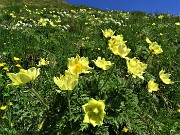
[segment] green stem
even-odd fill
[[[149,54],[146,59],[145,61],[147,65],[148,64],[151,57],[150,58],[151,54],[153,57],[152,53],[149,53]]]
[[[115,64],[114,65],[111,69],[111,72],[110,73],[103,84],[100,88],[99,90],[100,90],[104,87],[106,83],[109,79],[112,74],[113,70],[114,70]]]
[[[42,97],[32,88],[31,90],[39,100],[46,108],[48,110],[49,110],[49,106],[45,103]]]
[[[70,122],[70,126],[72,130],[71,116],[71,112],[70,99],[70,93],[68,89],[67,94],[68,106],[69,112]]]

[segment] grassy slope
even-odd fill
[[[150,37],[151,41],[155,41],[162,46],[164,52],[160,55],[154,56],[153,61],[150,61],[150,66],[148,68],[148,73],[158,78],[158,74],[161,69],[165,69],[165,71],[172,74],[171,79],[178,81],[180,80],[180,70],[179,66],[180,60],[180,42],[179,37],[180,31],[179,27],[174,24],[180,21],[180,17],[174,17],[164,14],[164,19],[159,19],[157,15],[146,14],[141,12],[124,13],[115,11],[106,12],[86,7],[81,7],[64,4],[58,4],[55,2],[45,3],[41,1],[29,3],[22,1],[28,6],[20,5],[13,5],[9,1],[3,11],[8,11],[2,13],[0,19],[0,23],[6,26],[14,26],[20,18],[21,16],[25,17],[24,22],[33,23],[29,19],[31,18],[37,22],[41,17],[53,19],[53,14],[60,16],[60,27],[55,27],[47,26],[46,28],[35,26],[37,27],[18,29],[8,29],[0,28],[1,32],[0,40],[1,48],[1,54],[0,61],[6,62],[11,72],[18,71],[18,68],[13,65],[18,64],[11,59],[15,56],[22,59],[20,63],[23,68],[28,68],[36,65],[40,57],[47,57],[51,62],[52,66],[42,69],[44,77],[38,80],[37,87],[39,91],[48,102],[48,104],[52,104],[53,115],[51,123],[54,126],[61,118],[55,115],[59,115],[58,106],[56,99],[56,97],[53,102],[51,98],[56,96],[55,89],[58,89],[53,85],[52,77],[61,73],[66,69],[67,58],[74,56],[78,53],[82,56],[86,56],[91,60],[96,59],[97,56],[102,56],[109,60],[112,55],[110,51],[106,51],[106,40],[103,38],[101,30],[103,29],[110,28],[116,31],[116,35],[121,34],[124,36],[124,40],[127,41],[127,46],[132,49],[128,57],[137,57],[143,61],[147,60],[148,52],[148,45],[145,40],[146,37]],[[178,119],[179,115],[176,111],[180,102],[180,92],[179,82],[172,85],[164,85],[157,78],[157,83],[161,83],[160,87],[161,91],[154,95],[148,94],[145,83],[141,83],[141,87],[135,87],[133,93],[138,99],[138,105],[141,109],[143,117],[148,124],[146,134],[168,134],[172,129],[174,133],[179,133],[180,123]],[[23,121],[29,127],[25,127],[29,131],[34,130],[32,123],[40,123],[37,119],[39,115],[43,112],[41,105],[32,96],[22,92],[27,90],[21,87],[22,91],[18,94],[14,91],[12,91],[11,95],[5,94],[12,90],[11,88],[5,88],[5,84],[9,83],[7,77],[1,77],[1,85],[4,90],[1,96],[2,100],[1,101],[3,105],[12,100],[15,104],[14,112],[16,116],[13,120],[13,122],[17,121],[15,126],[12,130],[16,130],[23,131],[24,127],[22,125]],[[117,66],[117,74],[123,75],[126,71],[125,60],[119,59]],[[131,124],[130,129],[132,134],[140,134],[139,128]],[[42,14],[29,13],[26,8],[34,11],[38,8],[39,13],[42,9]],[[15,11],[16,18],[12,19],[9,15],[13,11]],[[24,120],[29,114],[32,116],[28,119]],[[22,120],[18,119],[23,113]],[[29,98],[32,102],[29,106]],[[19,108],[23,108],[23,112],[21,112]],[[43,10],[44,6],[48,10]],[[50,13],[49,11],[55,11],[54,13]],[[86,47],[81,47],[83,43]],[[62,95],[58,95],[62,97],[62,101],[64,97]],[[47,129],[51,132],[52,128]],[[21,8],[24,12],[20,12]],[[3,70],[1,74],[5,74]],[[124,126],[122,122],[120,126]],[[93,66],[92,62],[89,63]]]

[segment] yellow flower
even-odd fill
[[[130,59],[128,58],[126,58],[126,62],[128,70],[129,75],[130,74],[132,74],[133,77],[136,78],[136,76],[142,79],[143,79],[145,78],[141,75],[143,74],[145,69],[147,68],[147,64],[145,64],[141,62],[139,61],[141,60],[136,59],[136,57]]]
[[[74,57],[68,58],[68,62],[67,67],[68,65],[68,70],[69,70],[71,74],[76,74],[78,75],[82,73],[89,73],[92,68],[90,67],[89,66],[89,62],[87,57],[81,57],[77,54],[75,58]]]
[[[175,25],[179,26],[180,24],[180,22],[176,22]]]
[[[56,77],[53,78],[54,81],[57,86],[62,90],[73,90],[78,83],[78,76],[75,74],[71,74],[67,69],[65,72],[65,75],[60,75],[60,78]],[[59,91],[58,91],[56,92],[61,92]]]
[[[8,71],[9,71],[9,68],[8,67],[4,67],[3,70]]]
[[[179,109],[176,111],[180,113],[180,109]]]
[[[120,57],[124,58],[128,55],[131,50],[132,49],[127,48],[127,46],[125,45],[119,45],[117,49],[117,53]],[[113,50],[112,49],[112,51],[113,51]]]
[[[9,14],[12,18],[16,18],[17,17],[13,14],[15,13],[11,13]]]
[[[28,70],[20,69],[19,73],[7,73],[7,74],[9,77],[13,82],[13,83],[7,85],[18,85],[27,83],[31,81],[35,80],[40,73],[39,70],[40,72],[40,68],[37,68],[33,67],[29,69]]]
[[[123,127],[123,130],[122,131],[126,133],[128,132],[128,128],[127,127]]]
[[[116,36],[112,36],[110,40],[109,39],[108,44],[110,48],[110,49],[115,46],[124,45],[125,45],[126,41],[123,40],[123,35],[118,35]]]
[[[85,113],[84,119],[83,123],[89,123],[93,125],[95,127],[97,125],[102,125],[103,121],[103,120],[105,113],[104,108],[105,110],[105,105],[103,100],[100,100],[98,101],[92,98],[89,101],[89,102],[82,106],[83,109]]]
[[[9,106],[13,106],[13,103],[11,102],[9,102]]]
[[[149,48],[151,52],[152,50],[152,54],[159,54],[163,52],[163,51],[160,45],[159,46],[157,42],[152,42],[154,43],[150,43]]]
[[[39,125],[39,129],[41,129],[44,123],[44,119]]]
[[[57,26],[51,21],[49,21],[49,22],[52,27],[53,27]]]
[[[38,24],[42,26],[46,26],[47,23],[45,19],[41,18],[40,19],[38,22]]]
[[[106,61],[105,58],[98,57],[96,61],[93,60],[93,61],[97,67],[102,68],[104,70],[108,70],[114,63],[109,62],[111,61]]]
[[[15,61],[19,61],[21,59],[17,57],[13,57],[13,58]]]
[[[172,82],[169,78],[171,74],[166,73],[166,75],[164,69],[163,71],[162,69],[159,73],[159,75],[160,79],[164,82],[162,83],[169,84],[173,84],[175,82]]]
[[[2,106],[1,105],[0,110],[4,110],[8,107],[6,106]]]
[[[43,58],[41,58],[37,66],[40,67],[40,66],[44,66],[49,64],[49,61],[48,61]]]
[[[102,30],[103,34],[106,38],[111,37],[113,36],[115,32],[111,29],[104,29],[106,30]]]
[[[116,36],[112,36],[110,40],[108,42],[109,47],[112,52],[116,55],[118,55],[123,58],[125,58],[131,50],[132,49],[127,48],[126,43],[125,45],[126,41],[123,40],[123,36],[122,35],[118,35]]]
[[[159,14],[158,19],[163,19],[164,17],[164,15],[160,15]]]
[[[0,63],[0,67],[2,67],[6,65],[6,63]]]
[[[21,65],[20,64],[16,64],[15,66],[21,68]]]
[[[146,42],[150,44],[151,43],[152,43],[148,37],[146,37]]]
[[[148,91],[150,92],[159,90],[158,85],[158,84],[153,81],[155,80],[150,80],[148,83]]]

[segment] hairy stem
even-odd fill
[[[32,88],[31,90],[42,104],[46,107],[47,110],[49,110],[49,106],[45,103],[43,99],[37,92],[35,92],[37,91]]]

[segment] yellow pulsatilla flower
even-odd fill
[[[111,29],[104,29],[106,30],[102,30],[104,37],[109,38],[107,37],[112,37],[113,36],[115,32]]]
[[[2,67],[6,65],[6,63],[0,63],[0,67]]]
[[[179,26],[180,24],[180,22],[176,22],[175,25]]]
[[[159,90],[157,82],[156,84],[153,79],[149,81],[148,84],[148,90],[149,92],[158,91]]]
[[[108,70],[114,63],[109,62],[111,61],[106,61],[105,58],[98,57],[96,61],[93,60],[93,61],[97,67],[102,68],[104,70]]]
[[[16,18],[17,17],[13,14],[15,13],[11,13],[9,14],[12,18]]]
[[[164,69],[163,71],[162,69],[159,73],[159,76],[163,83],[168,84],[173,84],[174,82],[169,79],[169,78],[171,74],[166,73],[166,75]]]
[[[40,67],[40,66],[44,66],[49,64],[49,61],[48,61],[43,58],[41,58],[37,66]]]
[[[53,27],[57,26],[51,21],[49,21],[49,24]]]
[[[75,58],[74,57],[68,58],[68,62],[67,66],[69,71],[70,71],[71,74],[76,74],[78,75],[82,73],[89,73],[92,68],[90,67],[89,66],[89,61],[87,57],[81,57],[77,54]]]
[[[38,24],[42,26],[46,26],[47,23],[45,19],[41,18],[38,20]]]
[[[152,54],[157,54],[155,55],[162,53],[163,51],[160,45],[159,46],[157,42],[152,42],[151,44],[150,42],[149,48],[151,52],[152,50]]]
[[[163,19],[164,17],[164,15],[160,15],[159,14],[158,19]]]
[[[152,43],[150,39],[147,37],[146,36],[146,41],[148,44]]]
[[[5,110],[7,108],[6,104],[5,106],[1,106],[0,109],[1,110]]]
[[[110,40],[109,39],[108,44],[110,48],[115,46],[124,45],[125,45],[126,41],[123,40],[123,35],[119,35],[115,36],[112,36]]]
[[[136,57],[130,59],[128,58],[126,58],[126,62],[128,70],[129,75],[130,74],[132,74],[133,77],[136,78],[136,76],[142,79],[144,79],[143,75],[144,71],[147,67],[147,64],[145,64],[141,62],[139,61],[141,60],[136,59]]]
[[[9,68],[8,67],[4,67],[3,70],[8,71],[9,71]]]
[[[89,101],[89,102],[82,106],[83,109],[85,113],[84,119],[83,123],[89,123],[93,125],[95,127],[97,125],[102,125],[104,116],[106,114],[104,110],[105,109],[105,105],[103,100],[98,100],[98,101],[92,98]]]
[[[21,68],[21,65],[20,64],[16,64],[15,66]]]
[[[60,75],[60,78],[56,77],[53,78],[54,81],[57,86],[62,90],[73,90],[78,83],[78,76],[76,74],[72,74],[67,70],[66,70],[64,75]],[[59,92],[61,91],[56,91]]]
[[[121,45],[119,45],[117,49],[117,53],[120,57],[124,58],[128,55],[131,50],[132,49],[127,48],[127,46],[123,44]],[[112,51],[113,51],[113,50],[112,49]]]
[[[111,38],[108,42],[109,47],[112,52],[116,55],[118,55],[123,58],[127,56],[131,50],[132,49],[127,48],[126,43],[125,45],[126,41],[123,40],[123,36],[122,35],[118,35],[116,36],[111,37]]]
[[[11,102],[9,102],[9,106],[13,106],[13,103]]]
[[[13,60],[18,61],[21,59],[17,57],[13,57]]]
[[[180,109],[179,109],[176,111],[180,113]]]
[[[40,68],[37,68],[33,67],[27,70],[21,69],[20,70],[18,73],[8,73],[6,74],[10,77],[9,78],[14,82],[8,85],[18,85],[27,83],[31,81],[35,80],[40,73]]]
[[[44,119],[39,125],[39,129],[41,129],[44,123]]]
[[[128,128],[127,127],[123,127],[123,130],[122,131],[126,133],[128,132]]]

